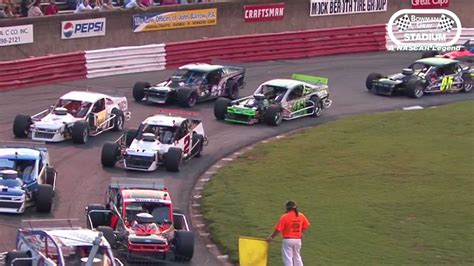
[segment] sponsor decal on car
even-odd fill
[[[244,22],[258,22],[263,21],[282,20],[284,17],[285,3],[274,3],[276,4],[253,5],[244,5]]]

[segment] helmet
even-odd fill
[[[294,209],[298,208],[297,207],[296,202],[289,200],[288,200],[285,205],[287,211]]]

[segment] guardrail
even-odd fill
[[[155,45],[133,46],[95,50],[85,51],[87,74],[87,78],[92,78],[99,77],[122,74],[151,71],[164,70],[166,65],[165,58],[165,44],[153,44]]]
[[[474,42],[474,28],[462,28],[461,32],[461,36],[457,42],[456,43],[457,45],[461,45],[465,43],[468,40],[473,40],[470,42]],[[388,34],[388,30],[387,29],[386,40],[386,50],[389,51],[393,51],[396,47],[395,43],[391,40]],[[404,35],[404,33],[402,32],[395,32],[394,35],[397,39],[401,39]],[[447,38],[454,38],[456,31],[451,31],[453,32],[448,32],[446,35]]]
[[[215,59],[220,60],[229,60],[242,62],[301,58],[348,53],[385,50],[385,25],[372,25],[367,26],[344,28],[336,28],[268,34],[250,35],[230,37],[206,39],[201,40],[172,43],[166,45],[166,56],[167,68],[193,62],[209,62]]]
[[[86,77],[86,70],[84,52],[75,52],[77,53],[72,53],[31,58],[4,62],[0,62],[0,90],[29,86],[33,86],[57,82],[68,81],[82,79]]]

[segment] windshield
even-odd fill
[[[170,206],[166,204],[155,202],[130,202],[126,204],[126,221],[132,221],[136,220],[136,215],[139,213],[150,213],[154,217],[154,221],[159,224],[167,223],[171,221],[170,212]]]
[[[15,160],[9,159],[0,159],[0,170],[7,170],[7,169],[11,170],[15,170],[16,166],[16,164]]]
[[[177,128],[168,126],[153,125],[147,124],[142,124],[142,125],[139,130],[137,137],[137,139],[142,139],[144,133],[151,133],[155,135],[158,139],[160,143],[167,144],[172,144],[172,141],[173,143],[175,137],[175,133]]]
[[[59,99],[58,103],[55,105],[55,109],[57,107],[61,107],[66,108],[71,115],[77,118],[84,118],[88,112],[92,105],[92,103],[73,100],[63,99]]]
[[[179,69],[172,75],[171,79],[172,81],[172,85],[177,85],[178,87],[180,82],[184,82],[186,84],[192,84],[202,80],[205,76],[206,74],[207,73],[198,71],[185,69]]]
[[[415,63],[411,65],[410,64],[409,68],[413,69],[415,75],[424,75],[430,70],[431,66],[425,64],[419,63]]]
[[[64,257],[65,265],[77,266],[81,266],[86,265],[87,260],[91,250],[92,246],[78,246],[72,247],[66,246],[62,246],[61,248]],[[112,260],[109,255],[106,247],[102,246],[98,250],[91,265],[104,266],[109,266],[113,265]]]
[[[261,85],[256,91],[254,94],[262,94],[264,95],[266,99],[270,100],[272,102],[280,102],[285,94],[288,88],[271,85]]]

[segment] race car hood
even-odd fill
[[[148,141],[139,140],[135,139],[127,149],[126,152],[131,155],[146,156],[154,156],[158,152],[162,154],[162,153],[166,153],[171,145],[167,144],[163,144],[156,140],[152,142]]]
[[[403,83],[404,80],[407,76],[400,73],[396,74],[394,74],[389,76],[385,78],[378,79],[376,82],[385,84],[396,85]]]
[[[25,192],[21,187],[11,187],[5,186],[0,184],[0,199],[2,195],[3,196],[22,196],[26,193]]]
[[[39,121],[34,122],[35,127],[50,129],[58,129],[64,126],[64,124],[71,124],[81,119],[79,119],[74,117],[70,114],[68,113],[64,115],[59,115],[52,113],[50,113],[44,117]]]
[[[183,88],[192,87],[196,85],[195,83],[191,84],[190,83],[186,83],[184,79],[179,78],[175,78],[173,77],[168,80],[169,81],[164,81],[155,85],[155,86],[150,87],[149,90],[154,90],[162,92],[166,92],[175,91],[176,89]]]

